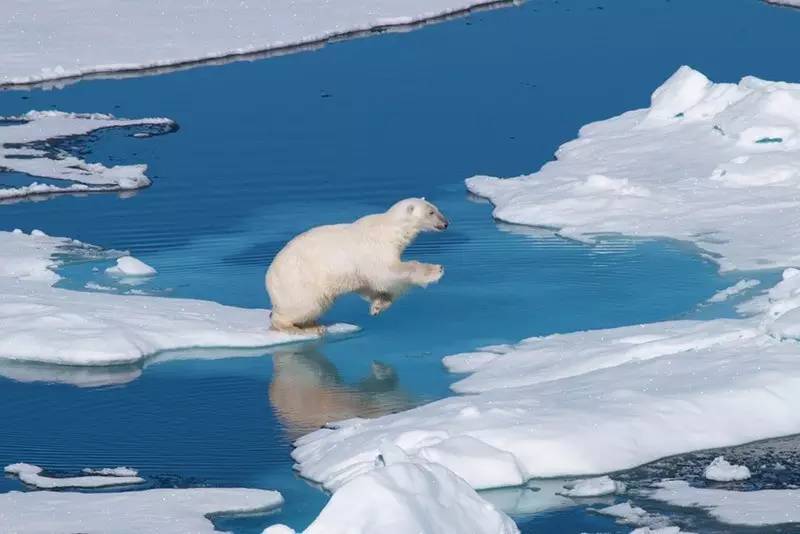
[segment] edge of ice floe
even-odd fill
[[[73,72],[57,72],[52,68],[49,75],[40,74],[8,79],[0,82],[0,89],[6,88],[29,89],[40,87],[61,87],[85,79],[120,78],[136,77],[146,75],[155,75],[209,65],[214,66],[240,61],[251,61],[320,48],[330,43],[373,35],[385,32],[403,32],[427,25],[469,15],[474,12],[520,4],[522,0],[473,0],[463,7],[447,9],[437,14],[429,15],[399,17],[395,19],[385,18],[377,24],[353,28],[346,31],[330,31],[290,43],[216,52],[192,58],[154,61],[142,64],[134,64],[102,65],[78,69]]]

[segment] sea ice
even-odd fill
[[[759,312],[749,318],[667,322],[525,339],[453,386],[456,391],[474,394],[447,398],[408,411],[315,432],[298,440],[293,454],[301,474],[334,490],[353,476],[371,468],[381,443],[392,442],[414,457],[464,436],[484,443],[486,448],[474,446],[462,455],[452,451],[446,457],[447,467],[465,480],[478,480],[474,472],[482,461],[496,462],[510,453],[524,478],[587,475],[614,472],[681,452],[733,445],[800,432],[800,371],[796,364],[800,349],[800,278],[794,269],[786,269],[783,280],[758,303]],[[479,486],[515,484],[500,470],[487,470]]]
[[[106,534],[110,532],[121,534],[157,533],[162,534],[203,534],[217,532],[208,517],[217,514],[253,513],[269,511],[282,505],[283,499],[277,491],[239,488],[191,488],[187,489],[153,489],[141,491],[90,493],[40,491],[0,493],[0,522],[4,532],[19,534]]]
[[[454,532],[476,534],[515,534],[519,532],[512,520],[478,495],[468,484],[441,465],[417,460],[411,461],[399,450],[391,451],[384,448],[382,452],[383,464],[363,475],[355,478],[339,489],[312,524],[305,530],[303,534],[368,534],[403,533],[447,534]],[[281,531],[274,526],[264,532],[270,534],[280,534],[293,531]]]
[[[150,276],[157,274],[157,270],[138,259],[131,256],[124,256],[117,259],[115,265],[106,269],[105,273],[115,276],[131,276],[135,277]]]
[[[120,127],[154,127],[163,132],[175,129],[175,123],[167,118],[119,119],[110,115],[65,113],[58,111],[31,111],[19,117],[0,117],[0,120],[10,121],[10,124],[0,125],[0,169],[17,172],[36,177],[68,182],[68,186],[63,186],[33,182],[29,185],[0,188],[0,201],[35,195],[61,193],[131,190],[146,187],[151,183],[145,173],[147,166],[142,164],[107,167],[99,163],[88,163],[57,147],[54,142],[65,137],[85,135],[100,129]]]
[[[67,477],[53,477],[42,475],[43,469],[39,466],[23,463],[5,465],[4,472],[15,475],[24,483],[35,487],[44,489],[67,488],[97,488],[141,483],[145,480],[137,476],[135,471],[107,469],[98,471],[87,476]]]
[[[138,363],[147,357],[163,351],[200,347],[249,348],[261,347],[307,339],[311,336],[297,336],[269,330],[268,310],[235,308],[208,301],[74,291],[51,287],[60,277],[52,270],[60,264],[59,255],[101,255],[102,250],[69,239],[15,232],[0,232],[0,358],[32,362],[72,365],[106,365]],[[348,325],[333,325],[327,330],[333,334],[351,331],[356,328]]]
[[[709,480],[723,482],[747,480],[751,475],[750,471],[745,465],[735,465],[730,463],[722,456],[717,456],[704,470],[704,477]]]
[[[793,7],[800,7],[800,0],[764,0],[768,3],[779,5],[783,5]]]
[[[734,296],[759,285],[760,281],[753,279],[743,279],[735,284],[716,293],[706,301],[709,303],[714,303],[723,302]]]
[[[564,486],[566,489],[561,491],[560,494],[570,497],[595,497],[623,493],[627,490],[624,483],[611,479],[608,475],[599,477],[574,481]]]
[[[555,160],[547,163],[536,173],[507,180],[476,175],[465,182],[472,193],[489,199],[495,205],[494,216],[501,221],[560,229],[560,234],[590,242],[603,234],[618,233],[630,236],[669,237],[692,242],[710,254],[723,270],[795,266],[800,260],[800,230],[794,214],[800,209],[800,200],[792,193],[800,184],[800,85],[745,77],[737,84],[712,82],[699,72],[684,65],[652,94],[650,107],[584,126],[576,139],[559,147]]]
[[[759,526],[800,522],[800,490],[795,489],[777,490],[735,491],[691,487],[686,481],[672,480],[658,483],[657,488],[647,493],[648,498],[683,507],[700,507],[721,521],[729,524]]]
[[[217,0],[213,2],[164,2],[153,0],[109,3],[103,0],[82,0],[79,4],[68,0],[6,0],[2,8],[9,16],[0,18],[0,49],[5,54],[0,73],[0,86],[61,79],[81,75],[180,66],[192,62],[314,44],[336,37],[343,37],[379,28],[407,25],[468,10],[477,6],[496,3],[491,0],[357,0],[333,3],[304,0],[275,0],[268,2],[241,2],[237,0]]]
[[[114,468],[85,468],[81,471],[88,474],[106,475],[117,476],[137,476],[139,471],[126,467],[116,467]]]

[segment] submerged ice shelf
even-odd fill
[[[0,201],[36,195],[117,191],[132,190],[147,187],[151,182],[145,174],[147,166],[143,164],[107,167],[99,163],[88,163],[55,146],[55,142],[66,137],[86,135],[97,130],[109,128],[132,127],[155,128],[157,133],[165,133],[176,128],[175,123],[167,118],[121,119],[102,114],[80,114],[55,111],[32,111],[17,117],[1,117],[0,121],[9,123],[0,125],[0,170],[12,171],[35,177],[64,182],[68,185],[33,182],[27,185],[0,187]]]
[[[236,308],[207,301],[75,291],[52,287],[59,277],[53,270],[59,265],[59,255],[91,256],[103,253],[98,249],[70,239],[51,237],[38,232],[30,234],[15,232],[0,232],[0,359],[67,365],[100,366],[138,363],[147,357],[163,351],[201,347],[254,348],[310,339],[269,330],[269,310]],[[343,333],[356,329],[347,325],[334,325],[328,328],[330,333]]]
[[[48,0],[32,3],[25,0],[9,0],[3,8],[10,16],[0,18],[0,47],[4,52],[4,61],[0,71],[0,85],[25,84],[97,73],[109,73],[180,65],[200,61],[317,43],[374,29],[408,25],[498,2],[491,0],[350,0],[346,2],[329,3],[312,0],[280,0],[267,3],[245,3],[234,0],[198,3],[148,1],[110,4],[101,0],[84,0],[78,4],[65,0]]]

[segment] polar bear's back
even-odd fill
[[[359,260],[370,247],[364,245],[367,239],[354,223],[315,227],[293,238],[277,255],[267,271],[266,284],[273,306],[284,307],[296,302],[305,304],[309,301],[319,302],[322,306],[342,292],[356,290],[363,283],[353,265],[364,263]]]

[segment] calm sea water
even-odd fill
[[[264,270],[284,242],[309,226],[351,220],[408,196],[427,196],[452,219],[447,233],[422,236],[407,256],[447,266],[441,284],[411,293],[380,317],[368,317],[366,304],[356,298],[343,299],[326,318],[362,325],[359,335],[280,350],[222,355],[213,351],[183,355],[189,359],[97,372],[0,364],[0,403],[5,427],[0,439],[0,464],[23,461],[72,472],[86,466],[131,465],[157,486],[231,485],[280,489],[288,504],[273,517],[218,519],[219,528],[254,533],[277,521],[304,528],[323,506],[328,496],[294,476],[289,456],[292,439],[330,419],[384,414],[445,396],[453,377],[443,371],[439,359],[447,354],[535,335],[731,311],[727,309],[698,310],[697,304],[739,278],[717,276],[716,268],[679,243],[610,239],[593,248],[539,231],[494,223],[490,205],[467,197],[462,179],[478,173],[507,176],[533,171],[583,124],[647,104],[650,92],[681,64],[690,64],[715,80],[733,81],[746,74],[800,81],[800,13],[747,0],[574,2],[562,0],[489,11],[405,33],[379,35],[286,56],[132,79],[85,81],[62,89],[0,92],[0,114],[9,115],[36,109],[113,113],[124,117],[167,116],[179,122],[179,132],[140,140],[127,131],[109,131],[69,144],[92,162],[149,164],[154,186],[133,196],[97,195],[0,205],[0,228],[36,229],[130,252],[157,268],[160,275],[138,289],[167,296],[204,298],[244,307],[268,306],[263,286]],[[579,507],[529,506],[509,506],[525,532],[623,532],[629,529]],[[65,266],[63,286],[81,289],[87,281],[113,286],[113,282],[86,264]],[[0,491],[21,488],[16,480],[0,478]],[[517,494],[492,495],[501,503],[520,502]],[[85,382],[90,375],[94,388],[52,382]],[[21,177],[4,174],[0,183],[13,183]]]

